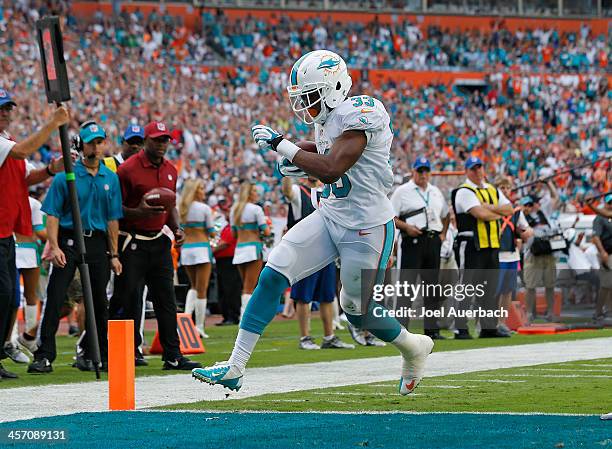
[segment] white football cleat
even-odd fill
[[[407,395],[413,392],[423,378],[426,360],[428,356],[432,351],[434,346],[434,341],[427,335],[417,335],[418,340],[413,352],[413,356],[409,359],[403,358],[402,367],[402,377],[400,378],[399,389],[399,393],[402,395]]]
[[[224,362],[218,362],[213,366],[201,368],[196,368],[192,370],[192,377],[203,382],[213,385],[217,384],[234,391],[239,391],[242,385],[243,378],[243,374],[238,367],[226,361]]]

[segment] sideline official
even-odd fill
[[[83,146],[79,147],[81,157],[74,165],[75,181],[80,209],[91,282],[92,296],[98,336],[102,371],[107,368],[108,347],[107,342],[108,299],[106,293],[106,286],[110,277],[110,268],[119,276],[122,267],[117,255],[118,219],[122,217],[120,188],[117,176],[100,162],[103,153],[102,146],[106,136],[105,131],[97,123],[90,123],[78,132]],[[57,356],[55,335],[58,329],[61,311],[68,287],[74,276],[79,262],[68,187],[65,172],[56,176],[43,203],[42,209],[47,215],[47,231],[50,248],[49,256],[53,264],[47,289],[47,295],[39,331],[39,346],[34,355],[34,361],[28,366],[28,373],[48,373],[52,371],[52,363]],[[89,339],[85,338],[83,343],[84,357],[77,361],[77,369],[88,370],[93,368],[87,361],[92,359]]]
[[[478,157],[469,157],[465,164],[467,180],[452,192],[452,204],[456,217],[458,233],[455,243],[455,255],[460,270],[464,270],[463,284],[481,285],[485,293],[475,303],[488,313],[498,309],[495,295],[498,278],[500,238],[500,221],[502,217],[511,215],[513,211],[512,203],[493,185],[485,182],[485,175],[483,163]],[[509,336],[497,330],[498,318],[492,317],[480,318],[480,338],[503,337]],[[455,320],[456,339],[472,339],[468,331],[467,318],[458,316]],[[457,303],[459,309],[465,310],[469,309],[469,298]]]
[[[111,304],[113,310],[123,309],[125,319],[136,319],[135,314],[140,312],[140,302],[135,303],[135,291],[144,280],[152,297],[155,314],[158,322],[159,337],[163,350],[164,370],[190,370],[202,365],[181,355],[177,330],[177,311],[173,280],[174,274],[171,252],[172,241],[162,232],[164,225],[168,226],[175,236],[177,243],[181,244],[185,236],[179,225],[178,210],[165,211],[162,206],[149,206],[144,199],[144,194],[157,187],[164,187],[176,192],[177,170],[165,157],[171,135],[165,124],[160,122],[151,122],[144,128],[145,142],[144,149],[121,165],[118,171],[123,199],[123,209],[125,216],[120,225],[121,236],[119,244],[121,261],[124,267],[124,273],[116,279]],[[138,329],[134,330],[137,347],[139,337]]]
[[[69,122],[70,118],[69,110],[64,106],[55,110],[51,118],[40,130],[18,143],[6,132],[11,123],[11,114],[16,105],[9,93],[5,89],[0,89],[0,185],[2,186],[4,199],[0,203],[0,342],[5,342],[11,331],[10,323],[15,307],[17,273],[16,273],[14,232],[28,236],[32,235],[31,211],[28,196],[28,186],[41,182],[63,169],[62,159],[55,160],[47,167],[40,169],[33,169],[26,159],[40,148],[57,128]],[[0,379],[16,378],[17,374],[6,371],[0,362]],[[4,345],[0,343],[0,360],[7,357],[4,350]]]
[[[396,189],[391,198],[396,215],[395,220],[396,227],[400,230],[402,238],[401,246],[402,250],[400,265],[402,270],[410,270],[411,281],[416,283],[416,276],[420,273],[421,280],[427,285],[437,284],[439,280],[440,257],[442,243],[446,236],[450,218],[448,206],[441,191],[430,183],[431,171],[431,163],[424,157],[418,157],[413,164],[412,179]],[[441,334],[437,320],[433,315],[424,317],[424,333],[434,339],[445,339]],[[443,298],[437,297],[423,297],[425,311],[434,311],[439,309]]]

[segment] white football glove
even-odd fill
[[[282,138],[282,134],[276,131],[270,127],[263,125],[256,125],[251,128],[253,138],[260,148],[265,151],[276,150],[272,145],[272,141],[278,138]]]
[[[307,174],[301,169],[293,164],[286,158],[282,158],[282,159],[278,164],[277,162],[277,167],[279,171],[283,177],[287,177],[302,178],[307,177]]]

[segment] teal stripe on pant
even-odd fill
[[[345,313],[349,322],[358,328],[367,330],[381,340],[387,342],[393,341],[399,334],[402,328],[397,319],[390,317],[386,314],[387,309],[383,306],[370,298],[366,315],[352,315]],[[383,284],[385,272],[393,248],[395,227],[393,219],[385,224],[385,229],[383,246],[377,272],[376,279],[376,284]]]
[[[289,281],[282,274],[267,266],[265,266],[261,273],[256,287],[247,305],[240,323],[241,329],[261,335],[265,328],[274,317],[283,292],[289,287]]]

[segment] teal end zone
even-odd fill
[[[581,448],[612,448],[612,422],[599,420],[599,416],[515,415],[475,414],[383,414],[297,413],[218,413],[162,412],[115,412],[111,413],[85,413],[5,423],[0,423],[0,448],[39,448],[44,446],[81,449],[94,447],[115,448],[196,448],[267,449],[288,448],[317,449],[372,448],[395,449],[470,449]],[[9,429],[65,429],[69,439],[66,443],[38,442],[28,443],[7,441],[6,434]]]

